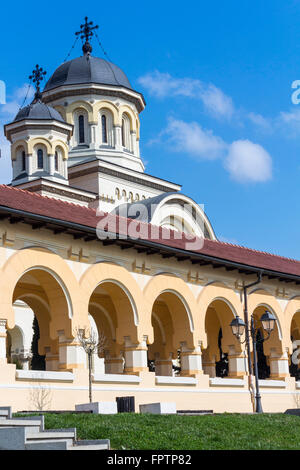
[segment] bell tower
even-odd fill
[[[4,127],[5,135],[11,144],[11,156],[13,171],[12,185],[17,185],[31,181],[40,178],[44,178],[63,183],[68,184],[67,159],[68,161],[68,143],[72,135],[73,125],[66,123],[57,110],[45,104],[42,100],[42,95],[40,89],[40,84],[46,73],[38,64],[36,66],[29,78],[35,84],[36,90],[33,100],[31,104],[20,109],[13,122]]]

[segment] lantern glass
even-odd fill
[[[243,320],[238,316],[234,318],[230,324],[232,331],[233,334],[238,338],[239,338],[243,335],[245,328],[245,324]]]
[[[275,316],[270,312],[266,310],[264,314],[261,316],[260,320],[262,324],[263,328],[266,332],[270,334],[274,329],[276,320]]]

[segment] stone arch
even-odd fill
[[[90,267],[83,275],[80,281],[81,290],[83,290],[85,299],[87,299],[87,304],[84,310],[88,310],[88,306],[94,294],[103,288],[111,301],[110,308],[114,310],[116,331],[116,340],[119,345],[123,344],[125,336],[129,336],[133,342],[141,342],[145,333],[143,326],[143,302],[142,293],[138,285],[133,277],[125,268],[118,265],[105,262],[100,262]]]
[[[52,142],[52,146],[54,150],[54,154],[57,149],[57,148],[61,149],[62,155],[63,160],[67,160],[68,158],[68,152],[69,150],[67,144],[61,140],[55,140]]]
[[[154,338],[152,323],[152,314],[154,305],[156,301],[160,296],[169,297],[168,301],[171,301],[170,297],[171,295],[177,298],[184,307],[186,314],[186,321],[184,321],[184,331],[176,331],[174,337],[174,342],[181,342],[187,340],[188,346],[193,349],[200,339],[199,334],[199,324],[197,316],[197,306],[195,298],[192,292],[185,282],[180,278],[174,276],[163,274],[159,274],[148,282],[144,289],[144,296],[145,328],[148,331],[152,331],[151,338],[149,335],[149,342],[153,344]]]
[[[282,350],[286,347],[290,347],[290,339],[286,337],[286,333],[282,327],[283,314],[282,309],[279,303],[273,295],[264,289],[260,288],[253,291],[248,295],[248,306],[249,316],[256,312],[257,320],[259,315],[261,316],[266,309],[271,311],[275,316],[277,320],[274,331],[271,335],[270,339],[264,344],[264,349],[266,355],[269,352],[271,348],[278,348]]]
[[[197,301],[198,307],[199,325],[200,335],[203,342],[203,348],[206,349],[208,345],[207,340],[205,324],[206,314],[207,310],[212,303],[216,300],[221,300],[228,305],[231,309],[234,315],[238,315],[243,319],[243,308],[242,303],[239,297],[231,288],[227,286],[223,283],[218,282],[214,282],[205,286],[201,291],[198,297]]]
[[[130,124],[130,131],[132,131],[136,132],[137,128],[136,127],[136,119],[133,110],[127,105],[123,105],[119,107],[119,125],[122,125],[122,118],[123,114],[126,114],[128,116]]]
[[[93,107],[93,120],[94,122],[98,122],[98,118],[99,114],[100,111],[106,109],[110,111],[112,113],[113,117],[113,125],[118,125],[119,121],[118,114],[118,108],[112,103],[108,101],[102,101],[95,103]]]
[[[28,153],[31,154],[33,153],[35,147],[39,145],[42,145],[46,147],[47,152],[48,156],[52,154],[53,154],[53,150],[52,145],[49,141],[48,139],[41,137],[35,137],[37,138],[30,139],[28,143]]]
[[[289,353],[292,354],[293,350],[292,349],[292,345],[290,340],[291,332],[291,327],[294,316],[300,312],[300,296],[297,296],[289,300],[284,311],[283,316],[283,323],[284,329],[283,333],[284,341],[286,345],[289,349]]]
[[[12,329],[7,331],[8,335],[10,335],[10,345],[11,349],[10,353],[11,359],[18,357],[18,356],[24,349],[24,333],[20,325],[14,325],[16,326]]]
[[[76,111],[78,111],[82,110],[86,112],[88,117],[88,122],[92,122],[94,121],[93,116],[93,108],[91,104],[85,101],[80,100],[69,104],[66,108],[66,119],[68,123],[74,125],[74,120],[73,116]]]
[[[17,152],[19,148],[23,148],[27,155],[28,153],[28,142],[25,140],[18,140],[11,145],[11,158],[13,161],[16,160],[17,156]]]
[[[138,115],[136,117],[136,137],[137,141],[140,140],[140,123]]]
[[[203,365],[204,371],[212,377],[217,376],[223,377],[228,375],[232,376],[238,373],[237,370],[232,371],[229,362],[229,356],[237,357],[242,351],[242,346],[233,334],[230,324],[236,315],[236,309],[232,303],[226,297],[216,296],[209,304],[206,310],[205,317],[205,329],[207,346],[203,350]]]
[[[57,329],[64,330],[66,335],[72,336],[72,325],[79,322],[82,315],[82,306],[83,302],[82,295],[79,291],[77,280],[69,267],[65,261],[57,255],[48,252],[44,250],[34,249],[25,249],[16,253],[9,258],[3,266],[1,271],[4,279],[6,280],[5,285],[0,285],[0,294],[2,301],[4,315],[6,316],[8,328],[13,328],[15,324],[14,312],[12,306],[15,290],[20,279],[31,271],[35,271],[37,278],[40,277],[45,282],[51,281],[52,285],[45,287],[45,291],[52,297],[53,317],[50,327],[50,333],[53,339],[57,336]],[[73,314],[71,319],[67,314],[61,315],[58,311],[60,304],[55,299],[55,289],[61,288],[61,292],[68,293],[68,298]],[[60,295],[61,300],[63,295]]]

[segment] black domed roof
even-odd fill
[[[95,83],[100,84],[117,86],[121,86],[132,89],[130,82],[122,70],[116,65],[101,58],[94,57],[86,54],[84,56],[76,58],[59,66],[48,81],[44,89],[46,91],[53,89],[59,86],[67,85]]]
[[[13,122],[19,121],[24,119],[37,120],[56,120],[61,122],[65,122],[64,120],[58,111],[39,100],[34,100],[31,104],[24,107],[20,109]]]

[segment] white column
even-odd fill
[[[18,164],[17,160],[12,160],[12,171],[13,179],[16,178],[17,174],[18,174],[17,170],[18,168]]]
[[[136,133],[135,131],[131,131],[131,145],[132,151],[135,156],[137,155],[137,151],[136,138]]]
[[[140,157],[140,148],[139,141],[137,138],[136,143],[136,153],[137,157]]]
[[[49,173],[52,177],[54,174],[55,170],[55,166],[54,155],[49,155],[49,163],[48,161],[49,165]]]
[[[26,354],[25,352],[22,360],[23,370],[29,370],[30,363],[31,359],[31,355],[28,351]]]
[[[119,151],[122,151],[122,139],[121,130],[121,126],[114,126],[114,135],[115,149]]]
[[[94,149],[98,146],[96,145],[99,144],[97,137],[97,123],[93,122],[94,123],[90,123],[91,135],[91,142],[90,147]]]
[[[237,352],[234,345],[229,345],[228,360],[228,377],[239,378],[243,378],[247,373],[248,368],[247,367],[247,359],[246,354],[243,350],[243,352]]]
[[[69,160],[65,159],[63,161],[63,175],[67,180],[68,178],[68,161]]]
[[[28,154],[27,159],[27,170],[28,176],[31,176],[33,172],[33,156],[32,154]]]
[[[271,348],[270,353],[269,359],[270,367],[270,378],[273,379],[283,379],[290,376],[289,371],[288,353],[287,351],[281,352],[282,351],[277,351],[276,348]]]
[[[202,357],[200,345],[194,349],[188,349],[185,343],[181,343],[181,352],[180,356],[181,360],[181,371],[180,376],[194,376],[202,373]]]
[[[84,350],[76,339],[72,339],[66,338],[63,330],[58,331],[59,341],[59,370],[69,370],[77,368],[85,368],[87,364],[86,354]]]
[[[145,337],[141,343],[137,344],[131,342],[130,337],[124,337],[125,343],[124,354],[125,364],[124,373],[131,374],[138,374],[142,371],[148,371],[147,362],[147,337]]]
[[[6,319],[0,319],[0,363],[7,363],[6,350],[6,343],[7,331],[6,326],[7,322]]]

